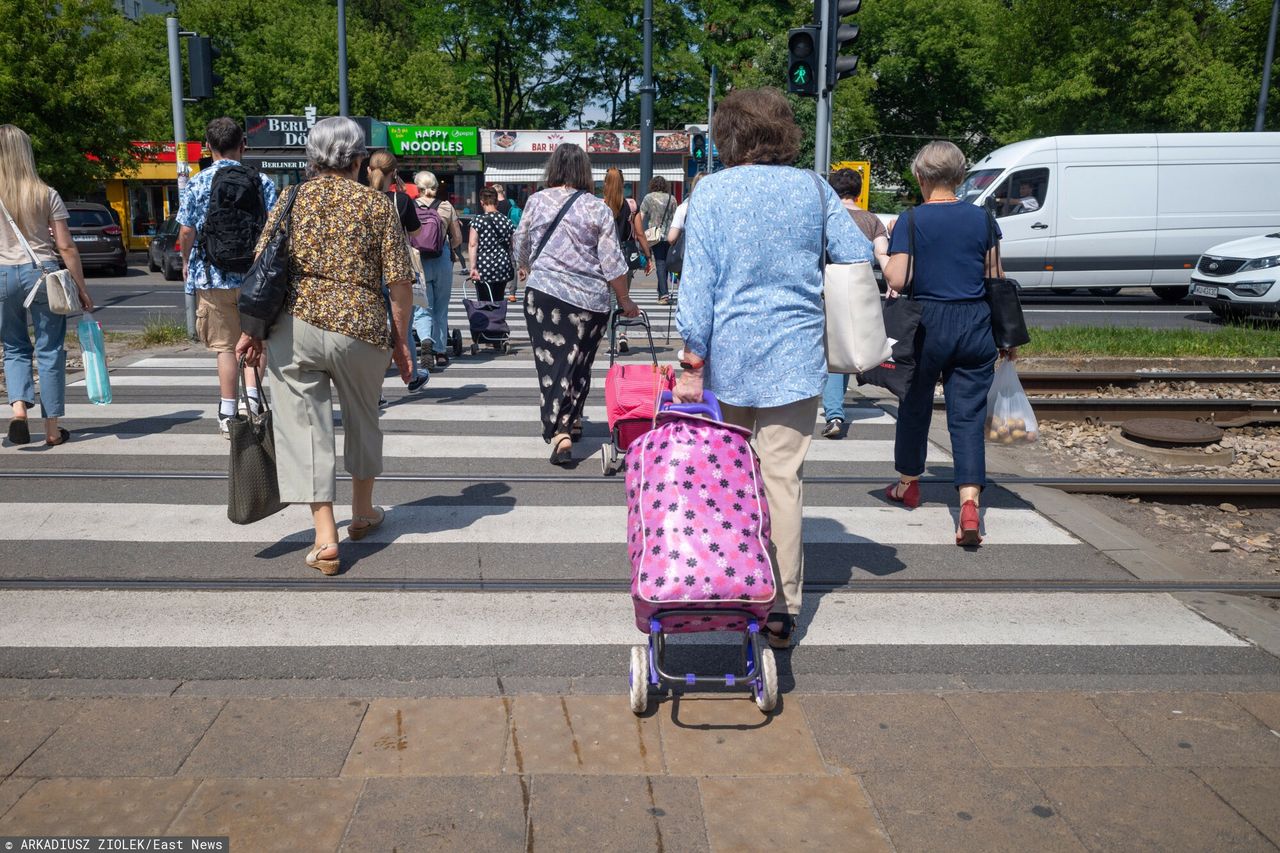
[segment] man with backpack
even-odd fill
[[[248,271],[267,216],[278,196],[273,181],[240,163],[245,147],[244,132],[232,118],[220,117],[209,123],[205,135],[213,156],[213,163],[186,183],[177,217],[186,291],[196,295],[196,331],[208,349],[217,353],[220,392],[219,431],[229,439],[229,421],[237,412],[237,360],[234,351],[241,334],[238,298],[243,274]],[[256,406],[260,394],[253,370],[246,370],[246,384],[251,406]]]

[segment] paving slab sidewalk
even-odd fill
[[[456,697],[233,698],[223,701],[131,696],[0,702],[0,835],[229,835],[235,851],[532,851],[536,850],[745,851],[799,848],[828,851],[1277,850],[1280,841],[1280,693],[962,692],[785,695],[779,713],[763,717],[748,699],[716,695],[663,700],[640,719],[629,714],[623,696],[530,694]]]

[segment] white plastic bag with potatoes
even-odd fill
[[[985,429],[986,439],[991,442],[1006,445],[1035,442],[1038,436],[1038,424],[1028,398],[1021,385],[1013,362],[1003,358],[996,367],[993,383],[988,396]]]

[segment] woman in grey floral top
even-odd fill
[[[525,285],[525,309],[542,398],[541,413],[544,440],[552,445],[551,463],[563,466],[571,461],[571,442],[581,435],[581,416],[590,388],[591,370],[598,346],[609,321],[611,288],[625,317],[639,316],[639,309],[629,297],[626,262],[618,242],[612,216],[606,205],[592,195],[593,179],[589,158],[578,145],[568,144],[558,147],[548,161],[545,184],[548,188],[529,197],[512,244],[515,261]]]

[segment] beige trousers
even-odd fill
[[[802,511],[803,507],[803,464],[813,436],[819,401],[818,396],[779,407],[749,408],[720,403],[726,422],[752,430],[754,447],[760,459],[771,524],[771,550],[777,586],[781,593],[773,608],[775,612],[784,610],[794,616],[800,614],[804,571],[803,565]]]
[[[284,313],[266,340],[273,412],[273,428],[281,500],[290,503],[322,503],[336,500],[336,464],[332,390],[336,387],[342,408],[345,470],[355,478],[373,478],[382,472],[382,435],[379,423],[379,399],[390,356],[389,351],[349,336],[324,330]]]

